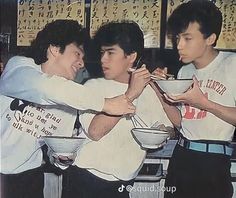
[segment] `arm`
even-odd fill
[[[170,102],[174,102],[174,103],[178,102],[182,102],[190,105],[196,108],[208,111],[209,112],[228,123],[233,125],[236,126],[236,107],[227,107],[212,101],[208,99],[207,98],[202,92],[199,87],[197,79],[195,77],[193,78],[194,82],[193,88],[186,92],[186,93],[176,96],[166,96],[166,97]]]
[[[210,112],[219,118],[223,120],[228,123],[233,125],[236,126],[236,107],[229,107],[221,105],[217,103],[213,102],[209,100],[208,99],[208,104],[206,104],[205,109],[206,111]]]
[[[104,96],[100,95],[94,96],[94,91],[70,80],[57,76],[49,76],[41,72],[36,68],[40,66],[34,64],[31,59],[27,58],[20,58],[18,57],[9,61],[9,62],[4,73],[2,74],[0,82],[0,94],[21,99],[28,100],[28,101],[43,105],[53,105],[58,104],[72,107],[76,109],[80,109],[83,110],[88,109],[92,109],[96,111],[104,111],[110,114],[119,115],[129,113],[134,113],[135,108],[132,104],[128,102],[125,96],[121,96],[109,99],[104,100]],[[96,97],[96,102],[94,102],[94,97]]]
[[[88,130],[88,135],[92,140],[97,141],[100,139],[112,130],[112,129],[119,121],[122,117],[120,116],[111,116],[104,114],[98,114],[96,115],[95,115],[90,124]]]
[[[164,97],[160,92],[159,88],[152,82],[149,83],[153,89],[156,93],[156,94],[159,99],[166,114],[169,119],[175,127],[179,128],[181,124],[181,118],[182,120],[181,114],[178,108],[174,105],[166,101]]]
[[[181,113],[177,107],[176,106],[176,105],[167,101],[161,92],[159,88],[154,82],[150,82],[150,84],[153,89],[156,93],[156,94],[160,101],[165,112],[172,123],[176,128],[179,128],[181,124],[181,120],[182,118]],[[156,76],[157,78],[162,79],[166,79],[167,77],[166,75],[168,70],[167,67],[162,68],[164,69],[158,68],[156,68],[153,72],[152,74]]]
[[[94,140],[98,140],[111,131],[113,127],[117,124],[122,117],[120,116],[117,117],[104,114],[99,114],[95,116],[94,117],[91,122],[88,129],[88,134],[90,138]],[[127,97],[128,97],[130,102],[134,102],[132,101],[137,98],[142,92],[147,83],[149,82],[150,78],[150,74],[147,69],[144,67],[132,72],[132,73],[130,82],[129,87],[126,93]]]

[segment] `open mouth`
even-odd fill
[[[76,73],[77,73],[78,70],[76,66],[72,66],[72,68],[75,74]]]
[[[110,69],[106,67],[102,67],[103,72],[105,72],[109,70]]]

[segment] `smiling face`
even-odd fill
[[[123,50],[118,46],[120,45],[113,45],[111,46],[102,46],[101,49],[101,60],[102,68],[105,78],[109,80],[113,80],[124,83],[128,83],[130,75],[129,76],[128,70],[133,64],[135,58],[133,57],[134,55],[134,53],[130,55],[126,55]]]
[[[204,38],[204,35],[200,32],[199,28],[200,28],[199,24],[196,22],[192,23],[190,23],[187,29],[183,32],[178,35],[177,36],[177,48],[182,62],[187,63],[191,62],[196,63],[201,63],[206,62],[209,56],[213,48],[212,46],[214,39],[213,35],[209,36],[208,38]]]
[[[77,46],[73,43],[66,46],[64,52],[61,53],[59,47],[51,46],[49,47],[48,60],[46,64],[42,66],[42,70],[46,73],[51,75],[55,75],[63,77],[69,80],[74,80],[78,71],[82,68],[84,67],[84,63],[83,59],[84,55],[84,51],[82,46],[77,47]]]

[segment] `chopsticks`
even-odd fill
[[[138,69],[142,67],[143,64],[142,59],[142,55],[138,60],[135,66],[132,67],[128,69],[129,72],[133,72]]]
[[[162,78],[158,77],[155,75],[151,74],[151,79],[155,80],[159,80],[166,79],[164,77]]]
[[[130,118],[134,127],[139,127],[144,128],[149,126],[136,114],[132,115],[134,116],[130,116]]]
[[[156,80],[163,80],[170,79],[174,79],[174,75],[172,74],[166,74],[162,73],[166,76],[165,77],[161,77],[151,74],[151,79]]]

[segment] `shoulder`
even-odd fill
[[[221,52],[223,61],[227,62],[228,63],[234,63],[234,66],[236,64],[235,60],[236,62],[236,53],[234,52]]]
[[[23,67],[28,66],[33,67],[38,66],[33,62],[35,61],[31,58],[29,58],[22,56],[15,56],[11,58],[10,58],[6,65],[4,70],[7,70],[4,72],[10,71],[8,70],[16,69],[20,67]]]
[[[181,67],[178,73],[178,78],[192,78],[192,76],[196,70],[195,66],[191,63],[192,64],[188,64]]]
[[[187,64],[182,66],[180,69],[180,71],[191,71],[196,69],[194,65],[191,63],[192,64]]]
[[[236,57],[236,53],[234,52],[224,51],[220,51],[220,55],[226,58],[231,58]]]
[[[17,63],[18,64],[22,63],[35,64],[33,59],[31,58],[26,57],[22,56],[12,56],[14,57],[10,58],[7,64]]]
[[[236,53],[232,52],[220,52],[221,58],[221,62],[220,60],[221,66],[222,66],[227,69],[226,70],[226,71],[232,74],[232,72],[235,76],[236,68]]]

